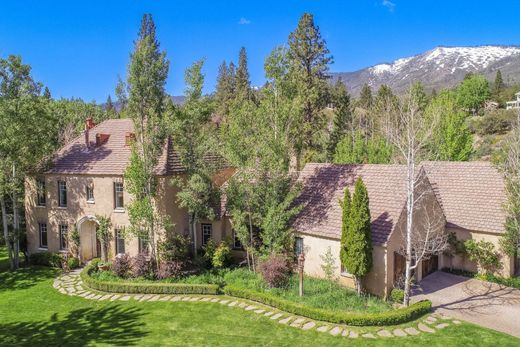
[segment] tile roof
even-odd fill
[[[299,181],[303,183],[303,192],[295,202],[303,205],[303,209],[295,219],[292,225],[299,232],[337,239],[341,236],[341,218],[342,210],[338,201],[343,198],[345,186],[349,188],[352,195],[354,184],[358,177],[362,178],[368,190],[372,225],[372,241],[377,244],[384,244],[388,238],[398,220],[405,203],[406,196],[405,189],[406,167],[402,165],[378,165],[372,164],[356,165],[322,164],[311,163],[306,165],[300,174]]]
[[[426,162],[422,164],[430,181],[438,200],[442,207],[447,220],[447,226],[457,227],[471,230],[498,233],[503,233],[506,215],[502,207],[506,200],[503,176],[488,162],[474,161],[472,162]]]
[[[131,119],[111,119],[103,122],[89,130],[89,147],[86,146],[84,133],[83,133],[57,151],[48,173],[63,174],[82,174],[105,175],[123,175],[129,160],[131,152],[130,147],[125,145],[125,138],[127,133],[134,131],[133,123]],[[182,172],[184,171],[178,153],[174,150],[174,146],[170,137],[164,145],[164,149],[158,160],[156,171],[156,175],[169,175]],[[207,160],[220,167],[225,165],[218,155],[208,154],[206,158]],[[100,146],[96,146],[96,134],[109,134],[108,140]]]

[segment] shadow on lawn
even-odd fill
[[[60,318],[56,313],[51,316],[48,321],[40,322],[16,322],[4,324],[0,324],[0,340],[2,345],[10,346],[83,346],[91,343],[124,346],[133,345],[148,333],[141,329],[142,324],[138,318],[143,315],[137,307],[125,308],[115,305],[111,305],[101,308],[87,308],[74,310]]]
[[[35,285],[44,280],[47,280],[53,278],[57,275],[58,271],[59,270],[55,269],[44,267],[28,267],[24,268],[21,268],[15,271],[8,271],[0,272],[0,292],[7,290],[26,289],[31,287]]]

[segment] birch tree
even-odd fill
[[[420,252],[417,248],[421,241],[417,231],[419,227],[415,221],[414,216],[420,201],[425,195],[421,193],[416,195],[418,185],[421,181],[422,177],[418,175],[417,166],[426,148],[438,121],[438,113],[432,112],[426,116],[417,97],[412,88],[406,97],[396,103],[392,96],[385,100],[391,107],[384,107],[385,111],[382,115],[383,119],[383,129],[389,142],[393,145],[402,162],[406,165],[406,179],[405,183],[406,195],[406,223],[404,235],[404,246],[402,251],[406,261],[405,273],[404,304],[408,307],[410,298],[410,288],[412,272],[418,263],[413,263],[414,259],[418,260],[416,252]],[[423,249],[429,248],[426,244]]]

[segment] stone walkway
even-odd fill
[[[303,330],[313,330],[335,336],[353,339],[360,338],[372,339],[377,337],[386,338],[413,336],[420,334],[431,334],[452,324],[456,325],[462,323],[445,315],[436,313],[428,316],[420,322],[413,322],[410,326],[381,329],[372,326],[370,330],[363,330],[363,327],[355,327],[318,321],[303,317],[290,314],[268,306],[247,300],[225,296],[221,297],[217,295],[172,295],[109,293],[92,290],[83,285],[80,276],[81,269],[76,269],[55,279],[53,285],[60,293],[72,296],[77,296],[86,299],[101,301],[146,301],[150,302],[161,301],[168,301],[173,302],[180,301],[216,303],[233,308],[242,309],[265,317],[284,325]]]

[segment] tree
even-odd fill
[[[330,246],[329,245],[325,254],[319,255],[322,260],[322,262],[321,267],[325,275],[325,277],[329,282],[329,288],[332,289],[333,282],[335,282],[337,278],[336,279],[335,273],[338,267],[336,266],[334,257]]]
[[[288,59],[291,77],[295,83],[298,96],[302,106],[301,121],[298,122],[299,129],[295,144],[296,165],[296,169],[300,171],[302,155],[304,151],[315,147],[316,143],[316,134],[318,129],[322,129],[323,118],[322,111],[327,101],[326,95],[327,89],[327,74],[329,65],[332,61],[330,54],[325,41],[321,36],[318,26],[315,25],[313,15],[305,12],[300,19],[296,30],[289,35],[288,42]]]
[[[114,113],[116,112],[115,107],[113,103],[110,95],[108,95],[105,105],[105,111],[108,113]]]
[[[469,112],[475,115],[483,106],[485,101],[489,99],[490,93],[489,83],[482,75],[473,74],[466,77],[461,83],[457,89],[457,104],[468,112]]]
[[[95,216],[98,222],[98,226],[96,230],[96,237],[99,241],[101,246],[101,257],[102,261],[107,262],[108,260],[108,254],[110,243],[112,239],[113,234],[111,230],[111,222],[109,217],[103,216]]]
[[[338,144],[332,161],[337,164],[361,164],[365,163],[376,164],[383,164],[391,162],[393,154],[393,149],[389,143],[383,138],[377,135],[368,136],[363,134],[361,130],[347,133]]]
[[[473,137],[471,132],[466,123],[467,115],[456,106],[456,95],[450,91],[442,91],[436,98],[432,100],[426,111],[428,113],[436,113],[438,116],[431,116],[439,119],[439,125],[435,130],[432,136],[431,150],[432,158],[436,160],[459,161],[465,161],[469,159],[473,151]]]
[[[16,269],[19,265],[20,237],[22,232],[21,227],[21,209],[24,178],[26,174],[38,171],[49,157],[54,148],[54,143],[51,139],[56,136],[56,129],[54,120],[49,111],[49,104],[50,100],[41,95],[42,84],[33,80],[31,73],[31,67],[23,63],[20,56],[11,55],[6,59],[0,59],[0,159],[0,203],[2,214],[2,221],[11,269]],[[11,231],[9,227],[7,213],[8,198],[12,209]]]
[[[231,104],[234,98],[235,90],[235,78],[234,71],[224,61],[219,67],[215,97],[217,105],[216,113],[223,118],[224,118],[228,115]]]
[[[199,60],[185,71],[186,92],[186,101],[182,108],[174,111],[170,123],[172,137],[176,139],[176,149],[185,171],[185,178],[172,179],[172,183],[180,189],[176,196],[179,206],[188,209],[190,234],[193,242],[194,254],[197,254],[196,224],[201,218],[214,219],[215,215],[212,207],[217,199],[217,191],[214,186],[211,179],[216,167],[206,160],[207,156],[216,145],[211,141],[213,137],[209,122],[212,110],[209,98],[202,96],[204,77],[202,73],[203,61]]]
[[[247,55],[245,47],[241,47],[239,54],[239,58],[238,67],[236,71],[236,78],[235,76],[236,84],[236,96],[242,99],[246,98],[246,99],[250,97],[250,86],[249,73],[247,63]]]
[[[339,78],[334,86],[333,93],[334,117],[333,124],[333,128],[329,137],[328,150],[327,156],[329,161],[333,158],[338,142],[346,135],[347,131],[351,126],[352,118],[350,101],[350,97],[347,91],[345,84]]]
[[[367,84],[365,83],[362,88],[360,94],[357,104],[358,104],[358,106],[366,110],[369,110],[372,106],[374,101],[373,100],[372,91],[371,87]]]
[[[342,267],[345,268],[350,261],[348,251],[348,244],[350,241],[350,234],[349,228],[350,224],[351,202],[351,196],[348,188],[346,186],[343,199],[339,201],[339,203],[342,209],[342,224],[340,244],[340,259]]]
[[[493,94],[495,97],[499,97],[502,91],[504,90],[505,86],[505,85],[503,81],[502,74],[500,69],[498,69],[496,73],[495,79],[493,87]]]
[[[432,113],[429,118],[421,111],[419,102],[410,90],[407,97],[395,107],[385,107],[386,111],[383,115],[384,123],[384,132],[388,140],[394,147],[401,160],[405,163],[407,172],[405,185],[406,187],[406,223],[403,252],[406,263],[405,272],[404,305],[409,306],[411,275],[413,266],[417,266],[417,263],[413,264],[414,257],[413,250],[416,238],[420,238],[420,234],[414,233],[418,229],[414,220],[414,214],[419,201],[423,196],[422,194],[416,195],[417,184],[421,181],[422,175],[417,175],[416,166],[432,138],[432,134],[438,123],[438,113]],[[393,103],[391,98],[386,102]]]
[[[371,227],[371,222],[368,193],[362,180],[359,176],[355,184],[354,192],[350,209],[348,213],[348,224],[346,229],[345,246],[345,250],[342,262],[346,270],[355,277],[357,294],[361,294],[362,288],[362,278],[371,270],[373,261],[372,256]]]
[[[128,206],[130,223],[130,232],[137,235],[146,234],[151,248],[150,255],[152,260],[158,268],[158,259],[156,255],[156,248],[157,234],[164,226],[165,217],[160,215],[156,207],[156,183],[155,166],[164,146],[165,136],[163,119],[165,111],[165,101],[167,97],[165,90],[166,79],[168,74],[169,64],[165,52],[161,52],[159,43],[156,38],[156,30],[151,14],[145,14],[142,19],[138,37],[134,44],[134,50],[131,55],[127,73],[126,94],[128,95],[127,114],[133,121],[136,134],[136,140],[132,147],[132,153],[130,162],[125,172],[125,182],[128,189],[134,197]]]
[[[515,257],[520,257],[520,114],[515,125],[506,139],[497,159],[496,160],[498,168],[504,176],[505,180],[505,187],[507,199],[504,207],[506,212],[505,232],[500,241],[501,248],[508,256]]]
[[[48,87],[46,85],[44,91],[43,95],[44,97],[45,98],[49,100],[52,98],[51,95],[51,93]]]

